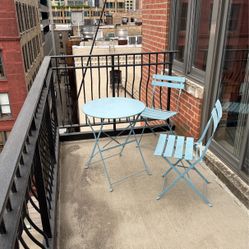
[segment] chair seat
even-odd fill
[[[146,107],[144,111],[142,112],[141,116],[145,118],[159,120],[166,120],[177,114],[177,112],[169,111],[164,111],[159,109],[155,109]]]
[[[197,145],[194,141],[194,137],[188,137],[172,135],[165,134],[161,134],[158,141],[154,154],[154,155],[158,156],[167,157],[171,157],[179,159],[192,160],[196,157],[199,157],[202,152],[202,145],[197,146]],[[198,149],[198,153],[194,153],[194,148]]]

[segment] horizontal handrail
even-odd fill
[[[20,153],[23,149],[23,143],[26,138],[32,122],[34,113],[35,113],[40,96],[50,63],[50,57],[45,57],[42,63],[39,71],[34,81],[33,86],[30,91],[23,105],[16,121],[14,125],[7,141],[0,155],[0,221],[6,204],[6,199],[10,190],[16,171],[20,157]]]
[[[58,127],[57,118],[57,112],[55,104],[55,92],[54,94],[52,71],[50,67],[51,57],[45,57],[28,95],[21,110],[6,144],[0,156],[0,248],[19,248],[20,243],[24,248],[28,248],[22,234],[24,233],[40,248],[45,248],[42,243],[45,241],[47,249],[53,247],[54,239],[54,232],[51,225],[55,222],[49,217],[54,217],[53,213],[55,210],[50,208],[56,206],[56,195],[57,191],[54,187],[57,181],[57,132]],[[35,209],[40,217],[42,224],[41,230],[33,221],[28,211],[28,203],[35,205],[32,199],[33,195],[38,202],[39,209],[36,207]],[[25,219],[30,220],[33,228],[41,234],[44,239],[37,240],[27,228],[25,223]]]
[[[51,56],[52,60],[54,58],[60,58],[58,59],[65,58],[74,58],[87,57],[85,58],[92,57],[98,57],[109,56],[114,55],[112,56],[117,56],[128,55],[126,56],[133,55],[151,55],[161,54],[163,53],[168,54],[173,53],[174,54],[178,51],[176,50],[167,50],[162,52],[158,51],[154,52],[142,52],[126,53],[114,53],[109,55],[105,54],[89,55],[59,55],[55,55]]]

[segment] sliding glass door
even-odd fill
[[[249,46],[248,21],[248,0],[231,0],[228,9],[228,17],[225,29],[225,38],[222,56],[222,62],[219,80],[219,97],[222,103],[223,109],[223,116],[215,136],[215,140],[223,152],[229,156],[235,157],[235,162],[233,166],[239,170],[242,170],[248,174],[249,169],[248,162],[248,147],[248,131],[247,127],[249,126],[248,120],[249,106],[249,62],[248,58]]]

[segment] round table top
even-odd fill
[[[141,101],[129,98],[120,97],[116,97],[114,98],[102,98],[87,102],[82,108],[84,113],[89,116],[97,118],[108,119],[113,119],[130,117],[136,115],[140,114],[145,108],[145,104]]]

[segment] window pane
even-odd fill
[[[226,31],[226,37],[223,54],[223,64],[220,80],[220,97],[223,107],[223,117],[215,137],[216,141],[225,149],[239,159],[243,140],[246,139],[245,129],[249,110],[249,90],[248,73],[247,68],[249,47],[248,20],[248,0],[244,0],[239,3],[234,4],[235,1],[231,1],[228,21]],[[238,13],[238,15],[235,19],[234,12]]]
[[[194,67],[204,71],[206,70],[206,64],[208,49],[209,40],[211,23],[212,12],[213,4],[213,0],[204,0],[206,1],[201,1],[200,8],[199,12],[198,13],[199,16],[198,21],[198,29],[195,46],[194,45],[195,51],[194,61],[193,65]]]
[[[4,114],[10,114],[11,113],[10,106],[1,106],[1,113]]]
[[[6,93],[1,93],[0,96],[0,114],[10,114],[11,112],[9,102],[8,94]]]
[[[178,50],[178,52],[176,55],[176,59],[182,62],[183,62],[184,55],[184,51],[186,36],[187,18],[187,14],[188,10],[189,0],[180,0],[179,3],[178,12],[177,16],[178,22],[177,32],[176,39],[176,50]]]
[[[4,105],[9,104],[9,100],[8,95],[7,93],[4,93],[0,94],[0,105]]]

